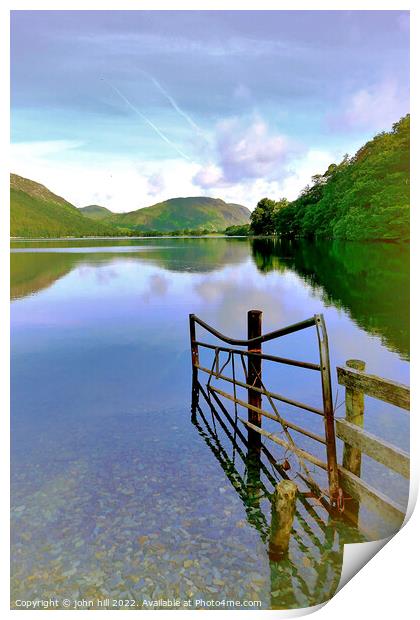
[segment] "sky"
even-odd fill
[[[131,211],[176,196],[212,196],[254,208],[261,197],[295,199],[314,174],[324,172],[331,162],[339,162],[346,153],[353,155],[362,144],[380,131],[389,130],[398,119],[409,111],[409,13],[405,11],[13,11],[11,19],[11,135],[12,171],[43,184],[79,207],[96,203],[117,212]]]

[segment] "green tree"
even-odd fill
[[[400,240],[407,241],[409,237],[409,165],[410,117],[407,115],[394,124],[390,132],[382,132],[369,141],[351,158],[346,154],[339,164],[331,164],[323,174],[317,174],[312,177],[312,183],[304,188],[297,199],[284,208],[274,212],[275,231],[278,235],[288,237],[313,237],[336,238],[355,240],[373,239]]]
[[[247,223],[243,225],[234,225],[230,226],[225,229],[225,235],[230,236],[248,236],[250,233],[250,227]]]
[[[257,235],[271,235],[275,233],[274,214],[276,207],[276,201],[267,198],[263,198],[258,203],[256,208],[251,214],[250,220],[251,220],[250,226],[252,234]]]

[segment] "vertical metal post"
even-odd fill
[[[345,414],[346,420],[360,427],[364,426],[364,393],[346,387],[345,396],[345,401],[346,409]],[[344,443],[343,456],[343,467],[359,477],[361,476],[361,469],[362,453],[360,449]],[[357,500],[351,499],[346,501],[345,508],[346,515],[357,524],[360,506]],[[347,367],[364,372],[366,365],[364,361],[352,359],[346,361]]]
[[[247,381],[248,385],[261,389],[261,375],[262,369],[261,358],[250,355],[248,358],[248,366]],[[247,339],[253,339],[262,335],[262,311],[258,310],[250,310],[248,313],[248,332]],[[259,451],[261,444],[261,435],[249,428],[248,433],[249,448]],[[262,398],[261,393],[248,388],[248,404],[261,409]],[[248,408],[248,421],[256,426],[261,427],[261,414]],[[255,353],[261,353],[261,343],[248,345],[248,352]]]
[[[339,484],[337,463],[335,433],[334,414],[332,398],[331,381],[328,340],[323,314],[315,315],[315,322],[317,331],[319,347],[321,371],[324,417],[325,434],[326,440],[328,476],[330,497],[331,504],[333,508],[337,508],[339,489]]]
[[[198,346],[196,343],[195,314],[189,314],[190,336],[191,355],[192,367],[192,411],[193,415],[198,402],[198,396],[199,392],[198,387],[198,371],[197,367],[199,364],[199,357]]]

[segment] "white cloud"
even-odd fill
[[[201,187],[206,188],[219,187],[223,186],[225,182],[223,178],[223,172],[221,168],[213,164],[209,164],[202,167],[194,177],[194,182]]]
[[[212,162],[203,166],[194,179],[196,183],[204,188],[225,187],[235,183],[246,182],[253,179],[265,178],[271,180],[280,176],[284,166],[296,147],[287,136],[270,132],[266,123],[261,118],[256,118],[250,123],[245,119],[232,118],[222,121],[216,126],[215,135],[214,159],[216,163]]]
[[[18,143],[12,145],[12,171],[41,183],[79,207],[89,204],[99,204],[117,212],[130,211],[153,204],[172,197],[205,195],[244,205],[252,209],[262,197],[266,196],[278,199],[284,196],[291,200],[296,198],[303,187],[310,182],[312,174],[324,171],[331,162],[339,159],[326,150],[312,150],[304,151],[287,160],[279,167],[272,165],[278,159],[269,157],[265,161],[262,152],[257,162],[248,161],[248,155],[239,157],[239,166],[246,171],[255,164],[257,170],[261,170],[261,176],[256,178],[251,174],[237,181],[226,178],[222,167],[215,164],[204,166],[179,159],[160,161],[135,161],[113,157],[106,158],[103,154],[93,153],[85,154],[75,151],[79,143],[59,141],[46,143]],[[247,135],[260,136],[261,140],[256,149],[258,153],[263,141],[269,145],[274,141],[274,151],[278,146],[277,156],[282,157],[282,142],[267,136],[266,127],[254,128]],[[272,177],[262,174],[268,165]],[[241,154],[244,146],[239,143],[237,152]]]
[[[327,118],[328,124],[335,130],[351,131],[360,129],[373,131],[388,130],[398,119],[409,111],[409,101],[395,80],[388,79],[369,87],[361,89],[348,96],[340,111],[329,114]]]
[[[291,162],[288,175],[285,177],[280,186],[281,195],[291,200],[295,199],[303,188],[307,185],[311,183],[311,177],[315,174],[325,172],[329,165],[339,159],[336,155],[329,151],[318,149],[310,149],[305,154]]]
[[[246,126],[244,120],[232,119],[218,124],[216,134],[216,147],[214,157],[217,163],[209,163],[200,168],[192,180],[201,188],[201,192],[214,197],[221,197],[228,202],[234,202],[243,204],[253,209],[259,200],[265,196],[277,199],[285,197],[291,200],[295,199],[306,185],[311,182],[313,174],[325,172],[329,164],[339,159],[336,154],[320,149],[307,149],[293,142],[288,136],[272,133],[265,122],[258,118]]]
[[[164,176],[161,172],[157,172],[153,174],[148,178],[148,193],[153,196],[159,195],[165,188],[165,183]]]
[[[62,196],[79,208],[88,204],[99,204],[117,212],[129,211],[144,207],[171,197],[197,194],[198,189],[191,180],[200,167],[196,164],[179,159],[166,161],[163,169],[162,162],[150,161],[135,162],[127,159],[105,156],[99,153],[68,155],[68,148],[75,149],[79,144],[57,141],[48,143],[43,142],[19,143],[11,144],[11,171],[45,185],[48,189]]]
[[[296,199],[303,188],[311,182],[311,177],[317,173],[323,173],[330,163],[340,160],[340,156],[330,151],[318,149],[311,149],[298,156],[294,157],[280,173],[277,179],[268,179],[263,177],[258,179],[250,179],[237,183],[226,183],[222,186],[216,184],[200,191],[212,197],[220,197],[229,202],[233,202],[245,205],[252,210],[261,198],[266,197],[277,199],[284,197],[290,200]],[[202,169],[199,174],[195,176],[195,180],[202,173]],[[213,171],[217,178],[217,168]]]

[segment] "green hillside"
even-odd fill
[[[410,146],[410,116],[406,115],[396,123],[389,132],[382,132],[369,141],[351,158],[347,156],[337,165],[332,163],[324,174],[317,174],[312,177],[312,184],[303,189],[298,199],[290,203],[283,199],[278,202],[262,198],[251,217],[251,233],[258,235],[276,234],[282,236],[311,238],[318,237],[354,240],[374,240],[405,241],[409,240]]]
[[[113,214],[113,212],[105,207],[97,205],[90,205],[83,207],[79,208],[79,211],[86,217],[93,220],[101,220]]]
[[[176,230],[193,230],[206,229],[210,231],[220,231],[233,224],[244,224],[249,222],[250,212],[246,207],[240,205],[227,203],[222,200],[205,197],[189,197],[185,198],[173,198],[157,204],[128,213],[115,214],[107,218],[105,223],[140,231],[148,231],[153,230],[161,232],[168,232]]]
[[[48,238],[74,236],[108,235],[116,232],[111,227],[98,222],[93,222],[82,215],[78,209],[64,199],[52,193],[43,185],[11,173],[10,202],[10,233],[11,237],[40,238]]]

